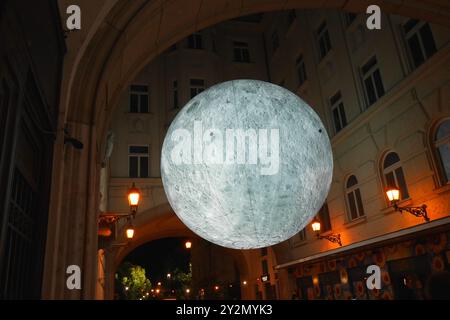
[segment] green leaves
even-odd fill
[[[125,299],[130,300],[141,300],[148,299],[149,295],[146,293],[149,293],[152,286],[150,280],[146,276],[146,270],[142,267],[138,265],[134,265],[128,262],[124,262],[119,268],[117,272],[116,277],[120,282],[122,286],[122,290]]]

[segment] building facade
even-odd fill
[[[58,130],[59,99],[64,55],[66,49],[63,38],[63,31],[59,23],[60,19],[57,5],[52,1],[42,1],[37,9],[30,12],[27,1],[3,1],[0,5],[0,190],[0,299],[37,299],[41,297],[42,282],[46,255],[45,251],[49,214],[54,140]]]
[[[271,70],[274,83],[282,83],[308,101],[321,116],[331,138],[335,164],[332,186],[325,205],[319,214],[326,231],[323,235],[340,234],[344,247],[337,249],[335,243],[317,239],[309,225],[299,239],[278,246],[277,271],[287,267],[293,289],[302,299],[327,298],[404,298],[409,289],[424,297],[422,291],[427,275],[432,271],[448,268],[448,230],[441,234],[442,226],[448,224],[449,200],[447,175],[449,159],[439,141],[442,133],[449,124],[449,113],[447,91],[449,30],[416,20],[390,15],[382,15],[382,30],[369,31],[365,26],[365,15],[319,11],[314,13],[296,12],[279,14],[272,25],[272,34],[284,34],[271,58]],[[385,194],[385,189],[393,185],[400,189],[401,199],[400,206],[417,206],[426,204],[432,223],[412,215],[394,211]],[[386,281],[382,291],[368,291],[364,282],[362,287],[365,294],[361,295],[361,283],[368,265],[379,264],[384,274],[392,279]],[[438,242],[441,249],[415,250],[419,243],[428,248],[430,243]],[[408,277],[414,278],[414,288],[406,288],[401,282]],[[286,66],[286,60],[297,64],[296,70]],[[359,279],[357,285],[350,279]],[[409,239],[416,239],[412,245]],[[410,249],[396,249],[403,246]]]
[[[450,32],[447,28],[421,21],[393,15],[382,14],[382,30],[367,30],[365,15],[328,10],[290,10],[257,15],[225,22],[191,35],[154,59],[136,78],[122,97],[120,106],[114,114],[110,130],[114,135],[114,150],[109,161],[108,210],[123,212],[129,210],[122,198],[133,181],[144,191],[143,211],[166,202],[160,178],[160,152],[166,130],[179,109],[194,96],[213,84],[228,80],[245,78],[264,80],[283,86],[302,97],[320,116],[327,129],[332,143],[334,158],[333,182],[326,202],[318,214],[322,227],[322,236],[339,233],[343,246],[316,237],[310,226],[288,241],[262,251],[246,251],[244,255],[249,269],[241,289],[245,298],[285,298],[298,297],[302,299],[349,298],[402,298],[407,290],[400,284],[406,277],[414,278],[418,296],[423,295],[422,289],[426,276],[433,270],[449,269],[448,229],[450,198],[448,183],[450,172],[449,138],[450,114],[448,87],[450,59]],[[395,185],[401,190],[400,206],[418,206],[426,203],[431,222],[407,213],[396,212],[386,198],[385,189]],[[382,268],[385,290],[368,292],[360,283],[369,264],[379,264]],[[204,270],[204,276],[212,271]]]

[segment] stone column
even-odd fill
[[[116,267],[115,263],[116,251],[117,250],[109,248],[105,250],[105,265],[106,263],[105,270],[105,294],[104,298],[107,300],[111,300],[114,299],[115,283],[115,272]]]
[[[97,143],[94,125],[76,122],[68,122],[68,128],[71,136],[81,141],[84,145],[83,150],[78,150],[69,144],[64,144],[64,134],[62,130],[58,134],[55,146],[54,163],[54,175],[52,183],[52,196],[49,217],[48,235],[46,251],[46,259],[43,283],[43,299],[94,299],[97,276],[97,225],[99,200],[99,181],[100,165],[98,159]],[[81,290],[68,290],[66,283],[67,276],[66,270],[69,265],[78,265],[81,270]]]

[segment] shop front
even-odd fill
[[[297,297],[303,300],[343,300],[347,299],[366,300],[422,300],[426,298],[425,287],[430,276],[441,271],[450,270],[450,225],[448,224],[436,228],[409,233],[408,235],[379,242],[353,249],[346,250],[320,258],[291,265],[288,270],[295,280]],[[367,280],[374,273],[368,272],[368,267],[372,265],[380,266],[381,288],[368,289]]]

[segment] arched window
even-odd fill
[[[385,156],[383,164],[383,169],[384,183],[386,188],[391,187],[395,187],[399,188],[400,192],[400,199],[405,199],[409,198],[409,194],[408,190],[400,160],[398,154],[394,152],[390,152]]]
[[[347,201],[349,210],[349,219],[353,220],[365,215],[360,191],[357,178],[353,175],[347,179],[346,188]]]
[[[434,144],[436,151],[437,156],[443,182],[446,184],[450,182],[450,118],[440,124],[437,129],[436,134],[434,138]]]

